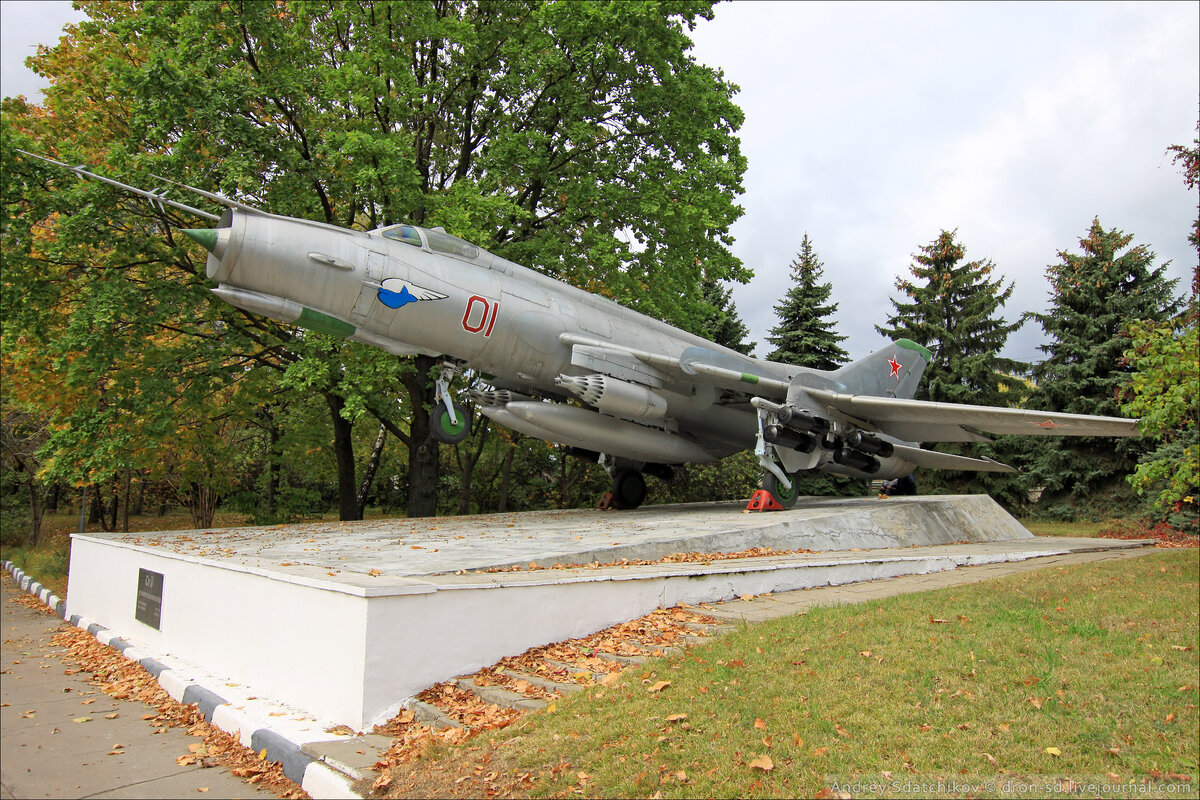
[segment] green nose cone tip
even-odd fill
[[[206,250],[213,252],[216,246],[218,233],[217,230],[205,229],[181,229],[181,232],[203,246]]]

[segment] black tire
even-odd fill
[[[617,472],[614,476],[612,486],[613,504],[619,509],[634,509],[640,506],[646,498],[647,492],[645,479],[641,472],[633,469],[625,469]]]
[[[469,436],[471,428],[471,416],[467,409],[456,402],[453,403],[457,424],[453,424],[450,420],[450,416],[444,404],[438,402],[431,415],[430,422],[431,434],[437,441],[447,444],[458,444]]]
[[[785,488],[774,473],[768,471],[764,471],[761,483],[761,488],[769,493],[776,502],[785,509],[793,507],[797,501],[798,495],[794,483],[790,489]]]

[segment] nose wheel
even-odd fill
[[[440,376],[435,383],[436,401],[430,417],[430,432],[433,438],[442,443],[449,444],[458,444],[469,436],[471,428],[471,416],[466,408],[452,399],[449,392],[449,386],[456,373],[456,369],[453,364],[447,363],[442,366]]]
[[[447,444],[457,444],[469,437],[471,425],[471,418],[469,410],[457,402],[449,401],[455,413],[452,417],[446,403],[438,403],[432,411],[430,421],[431,434],[437,441]]]

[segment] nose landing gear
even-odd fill
[[[435,383],[436,398],[430,421],[431,435],[439,442],[447,444],[458,444],[469,436],[471,428],[471,416],[469,410],[452,399],[449,392],[449,385],[458,372],[452,364],[443,364],[440,376]]]

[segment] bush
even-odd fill
[[[263,506],[263,497],[256,491],[242,491],[224,500],[222,506],[224,510],[247,515],[249,524],[262,525],[292,522],[321,515],[331,506],[319,490],[306,487],[295,487],[285,486],[278,489],[276,495],[276,511],[272,515]]]
[[[28,500],[22,493],[14,492],[6,492],[0,495],[0,545],[6,548],[24,545],[28,538],[30,522],[30,516]]]

